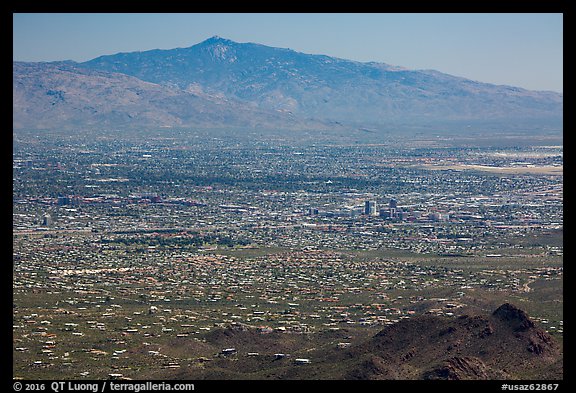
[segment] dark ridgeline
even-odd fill
[[[211,331],[204,343],[189,342],[185,344],[184,353],[191,354],[211,346],[214,352],[222,351],[220,359],[205,364],[203,368],[179,369],[178,378],[199,380],[206,379],[301,379],[324,380],[334,379],[359,380],[504,380],[524,379],[545,380],[563,380],[563,365],[561,348],[558,342],[530,319],[525,312],[507,302],[491,314],[464,314],[452,317],[426,314],[403,320],[386,327],[372,337],[353,343],[347,343],[350,333],[343,329],[322,335],[311,342],[307,334],[290,334],[278,332],[265,332],[260,328],[237,323]],[[170,372],[144,373],[144,378],[174,378],[174,374]],[[307,353],[311,358],[297,366],[294,352]],[[234,347],[233,362],[226,351]],[[245,348],[250,348],[250,354],[245,353]]]

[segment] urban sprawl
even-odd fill
[[[162,351],[185,339],[202,343],[210,332],[230,326],[251,326],[263,334],[276,333],[313,335],[343,329],[374,329],[425,313],[451,315],[465,307],[491,307],[506,299],[524,302],[531,315],[553,335],[563,336],[562,304],[546,294],[562,292],[563,146],[540,143],[506,146],[472,147],[440,138],[372,143],[344,138],[338,143],[308,136],[283,139],[277,135],[253,135],[163,130],[120,137],[111,131],[103,134],[21,132],[14,135],[13,170],[13,313],[14,377],[49,378],[63,373],[69,378],[134,378],[143,369],[176,369],[223,356],[283,356],[272,348],[269,354],[256,353],[247,346],[185,356],[176,351]],[[291,354],[301,365],[312,361],[306,354]],[[345,348],[350,340],[338,339],[334,344]]]

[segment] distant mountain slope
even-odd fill
[[[289,128],[310,127],[324,127],[320,123],[303,121],[285,113],[260,110],[248,104],[216,95],[207,94],[200,91],[184,91],[175,86],[169,86],[148,82],[123,74],[88,69],[71,62],[41,63],[26,63],[14,62],[13,67],[13,128],[31,128],[35,129],[92,127],[177,126],[226,127],[232,126],[243,127],[284,127]]]
[[[384,124],[391,121],[482,120],[504,120],[562,118],[563,95],[551,92],[536,92],[508,86],[498,86],[469,80],[434,71],[409,70],[380,63],[364,63],[319,55],[312,55],[251,43],[238,43],[218,37],[213,37],[192,47],[167,50],[157,50],[102,56],[82,64],[95,69],[132,75],[143,80],[165,85],[176,85],[183,89],[200,89],[257,104],[260,108],[288,110],[297,115],[325,120],[371,124]]]
[[[563,95],[552,92],[536,92],[508,86],[499,86],[477,82],[433,71],[415,71],[380,63],[364,63],[319,55],[312,55],[251,43],[237,43],[216,36],[189,48],[126,53],[104,56],[85,62],[13,63],[13,128],[50,128],[152,126],[249,127],[292,129],[304,128],[313,129],[345,126],[378,128],[396,124],[434,125],[444,122],[486,122],[514,126],[549,122],[556,127],[562,121]]]

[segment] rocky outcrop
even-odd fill
[[[509,303],[505,303],[492,313],[493,315],[499,319],[506,322],[516,331],[525,331],[535,327],[534,323],[523,310],[520,309]]]

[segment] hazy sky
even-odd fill
[[[382,62],[414,69],[432,69],[478,81],[516,86],[536,90],[563,91],[563,15],[559,13],[417,14],[306,13],[294,14],[180,14],[158,13],[88,14],[22,13],[13,15],[13,60],[20,61],[88,60],[106,54],[192,46],[214,35],[240,42],[254,42],[277,47],[289,48],[304,53],[321,54],[353,60]]]

